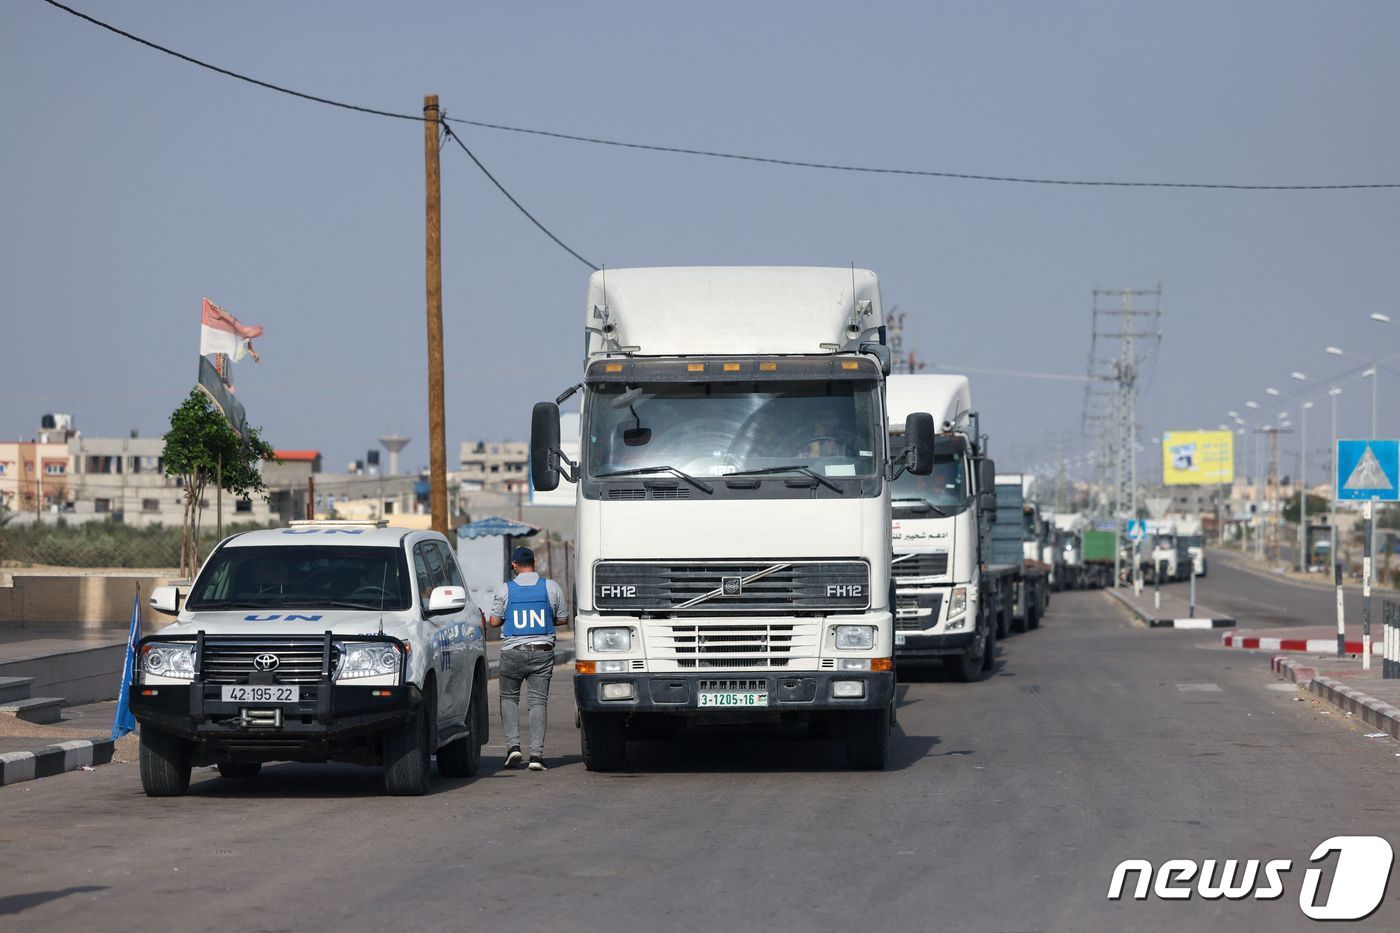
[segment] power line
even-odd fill
[[[940,171],[936,170],[866,166],[781,158],[721,151],[632,142],[453,117],[453,122],[485,129],[544,137],[601,146],[828,171],[1004,183],[1077,187],[1141,188],[1252,191],[1315,191],[1397,189],[1400,183],[1277,184],[1233,184],[1221,183],[1071,179]],[[42,0],[47,4],[124,38],[194,65],[237,80],[313,102],[351,111],[394,119],[420,121],[421,115],[393,112],[339,101],[285,87],[214,65],[140,37],[53,0]]]
[[[482,163],[450,127],[444,124],[443,128],[446,135],[452,139],[492,183],[524,216],[557,245],[594,271],[598,271],[599,267],[585,258],[566,244],[543,224],[520,203]]]

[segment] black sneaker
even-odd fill
[[[504,763],[504,768],[509,769],[514,769],[518,767],[523,759],[521,749],[517,746],[511,746],[508,750]]]
[[[529,760],[528,768],[532,771],[544,771],[548,769],[542,757],[537,755],[532,755]]]

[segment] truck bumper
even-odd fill
[[[221,686],[198,683],[189,685],[132,685],[130,704],[137,721],[195,742],[195,762],[214,762],[230,760],[284,760],[323,761],[367,735],[390,729],[409,721],[423,700],[417,686],[349,686],[301,685],[298,703],[274,704],[221,701]]]
[[[975,630],[943,634],[925,634],[906,632],[896,633],[904,637],[904,644],[896,644],[894,654],[896,661],[911,661],[928,660],[961,654],[967,651],[977,634]]]
[[[786,673],[731,672],[630,674],[575,674],[574,683],[577,708],[586,712],[652,712],[697,717],[715,715],[730,719],[750,714],[756,719],[776,713],[870,709],[884,709],[892,703],[895,687],[894,672],[849,671],[833,672],[806,671]],[[699,707],[700,691],[762,691],[768,694],[767,706]],[[604,687],[618,684],[632,686],[630,699],[604,699]],[[837,697],[834,683],[861,683],[861,697]]]

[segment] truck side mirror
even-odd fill
[[[560,442],[560,414],[558,404],[554,402],[540,402],[533,407],[532,416],[530,452],[530,463],[531,479],[534,489],[543,492],[553,491],[559,486],[560,474],[556,457]]]
[[[991,521],[995,521],[996,504],[995,481],[995,463],[990,459],[984,458],[978,461],[978,485],[981,508],[989,514]]]
[[[910,459],[908,463],[908,471],[914,475],[925,476],[930,475],[933,469],[936,428],[932,415],[924,412],[910,413],[906,418],[905,435],[905,450]]]

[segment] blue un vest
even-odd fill
[[[523,586],[514,581],[508,581],[508,597],[502,629],[502,637],[507,638],[536,635],[553,635],[555,631],[554,612],[550,602],[545,579],[541,576],[533,586]]]

